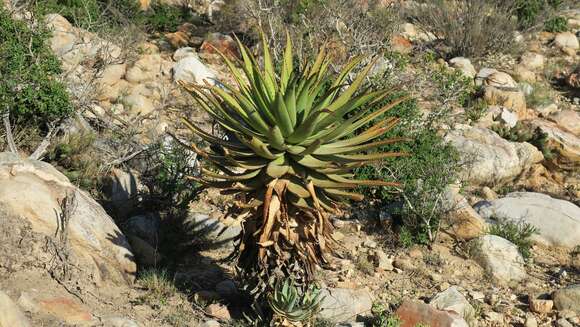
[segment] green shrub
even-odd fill
[[[159,1],[153,1],[149,10],[141,11],[137,0],[118,0],[114,1],[104,0],[36,0],[33,6],[33,11],[42,16],[51,13],[59,13],[74,25],[91,31],[105,33],[117,30],[128,25],[135,25],[149,32],[161,31],[160,32],[176,30],[178,26],[193,19],[193,13],[185,6],[178,7],[164,4]]]
[[[396,316],[392,315],[392,314],[388,308],[375,302],[375,304],[373,304],[371,312],[372,316],[368,324],[373,327],[400,327],[402,323],[400,319]]]
[[[492,235],[496,235],[508,240],[517,246],[520,253],[525,259],[529,259],[531,256],[530,250],[532,243],[530,239],[533,235],[539,233],[536,227],[523,221],[517,222],[508,221],[504,219],[494,219],[498,222],[489,227],[488,233]]]
[[[0,8],[0,80],[0,113],[8,111],[19,123],[38,126],[45,128],[47,124],[66,117],[74,110],[65,87],[58,79],[58,76],[61,72],[60,64],[48,45],[47,40],[50,34],[40,26],[29,28],[25,22],[12,19],[4,9]]]
[[[438,41],[448,47],[444,50],[447,57],[463,56],[471,58],[475,58],[495,53],[510,53],[515,51],[514,33],[518,24],[511,19],[513,11],[510,1],[505,2],[501,1],[465,0],[436,0],[434,1],[426,1],[407,10],[407,15],[418,27],[435,35]]]
[[[385,203],[394,202],[402,204],[391,213],[402,220],[403,228],[400,234],[400,240],[407,246],[413,243],[425,244],[434,241],[439,227],[440,218],[444,215],[441,198],[446,186],[455,180],[458,162],[458,153],[451,145],[446,144],[433,126],[431,116],[424,121],[416,102],[410,101],[394,108],[390,111],[390,115],[401,119],[399,125],[385,134],[384,138],[399,137],[409,137],[413,140],[399,144],[386,146],[378,151],[396,151],[409,152],[410,156],[386,161],[382,164],[373,165],[357,169],[355,173],[358,178],[363,179],[396,180],[402,182],[398,192],[394,192],[389,188],[382,187],[375,190],[365,189],[361,190],[366,196],[377,199]]]
[[[544,30],[548,32],[554,32],[554,33],[567,31],[568,29],[568,23],[566,18],[561,16],[556,16],[551,18],[544,23]]]
[[[543,18],[549,16],[549,12],[558,9],[562,4],[564,0],[515,0],[515,13],[517,17],[519,26],[522,28],[529,28],[540,23]]]

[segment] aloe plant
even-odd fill
[[[326,214],[336,212],[349,200],[362,200],[363,196],[352,191],[360,186],[394,186],[396,182],[377,180],[358,180],[353,178],[352,169],[387,158],[405,155],[397,152],[372,152],[378,147],[401,141],[402,138],[376,140],[397,123],[397,118],[380,119],[385,112],[406,100],[404,96],[371,113],[372,105],[390,96],[389,90],[360,90],[365,78],[375,63],[372,59],[349,84],[348,78],[356,67],[368,58],[362,56],[354,58],[337,74],[329,74],[330,58],[322,48],[314,60],[299,67],[294,66],[291,39],[287,37],[286,50],[276,70],[265,38],[262,34],[263,65],[259,65],[257,58],[238,40],[241,60],[234,62],[222,54],[223,59],[231,72],[236,85],[217,86],[181,84],[194,95],[197,102],[232,138],[227,140],[214,136],[184,118],[185,124],[196,134],[210,145],[206,150],[192,145],[193,150],[211,166],[201,168],[202,178],[194,178],[206,186],[221,188],[223,192],[237,194],[244,226],[237,254],[239,267],[270,271],[274,269],[286,274],[302,274],[305,280],[312,280],[317,267],[329,263],[329,255],[337,247],[331,236],[333,228]]]
[[[275,326],[301,326],[310,324],[319,311],[322,299],[320,289],[311,285],[305,292],[301,292],[290,279],[285,279],[283,283],[278,283],[268,297],[268,303],[273,312],[273,321]]]

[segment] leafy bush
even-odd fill
[[[556,16],[547,20],[544,24],[544,30],[548,32],[554,32],[554,33],[567,31],[568,29],[568,23],[566,18],[561,16]]]
[[[0,80],[0,114],[7,111],[20,123],[39,126],[45,128],[47,124],[66,117],[74,110],[65,87],[57,78],[61,71],[60,64],[48,45],[47,40],[50,34],[40,26],[36,26],[32,29],[27,26],[26,22],[14,20],[4,9],[0,8]]]
[[[33,10],[38,14],[42,15],[52,13],[59,13],[74,25],[91,31],[100,32],[105,32],[121,28],[131,24],[136,25],[147,31],[174,31],[177,27],[193,18],[192,12],[185,6],[179,7],[168,5],[157,1],[153,1],[149,10],[143,12],[139,6],[138,1],[132,0],[118,0],[114,1],[104,0],[36,0],[33,6]]]
[[[398,317],[393,315],[388,308],[384,306],[377,303],[374,303],[371,310],[372,316],[370,319],[369,324],[372,327],[399,327],[402,325],[402,321]]]
[[[550,11],[553,11],[557,9],[563,4],[564,0],[515,0],[515,13],[517,17],[519,26],[522,28],[529,28],[533,27],[542,21],[545,17],[549,17]]]
[[[395,179],[401,182],[401,186],[396,193],[387,188],[380,188],[375,191],[367,189],[363,191],[367,196],[378,199],[385,203],[392,202],[402,203],[391,212],[402,220],[403,228],[400,234],[401,241],[407,245],[414,243],[425,244],[434,241],[439,227],[439,222],[444,213],[441,200],[446,186],[454,181],[458,162],[458,154],[453,147],[445,143],[429,120],[423,120],[416,102],[407,102],[392,109],[388,115],[401,119],[400,124],[383,137],[388,138],[408,136],[413,140],[408,142],[382,147],[379,151],[398,151],[410,153],[410,156],[387,161],[383,163],[360,168],[355,171],[356,176],[361,179]]]
[[[530,237],[539,232],[536,227],[524,221],[514,222],[503,219],[494,219],[498,221],[489,227],[488,233],[492,235],[496,235],[508,240],[517,246],[520,253],[525,259],[529,259],[531,255],[530,249],[532,244]]]
[[[447,48],[445,52],[447,57],[463,56],[471,58],[475,58],[494,53],[510,53],[516,50],[514,46],[514,33],[516,29],[516,23],[511,19],[513,8],[509,1],[505,2],[500,1],[464,0],[455,1],[449,0],[425,1],[409,9],[408,14],[413,22],[425,31],[433,33],[439,42],[443,43]]]
[[[544,158],[549,160],[554,157],[554,153],[547,143],[548,139],[548,135],[542,132],[540,128],[532,129],[528,126],[518,122],[514,127],[510,128],[506,126],[496,125],[491,127],[491,129],[503,138],[512,142],[527,142],[533,145],[542,152]]]

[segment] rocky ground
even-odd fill
[[[102,153],[102,160],[110,163],[125,158],[111,170],[105,189],[106,199],[99,202],[50,164],[5,152],[0,154],[0,327],[35,326],[222,326],[248,324],[242,315],[249,310],[231,261],[226,260],[240,231],[239,222],[225,215],[233,200],[208,189],[198,196],[182,215],[168,215],[140,203],[145,186],[138,172],[122,164],[140,155],[153,141],[179,139],[187,135],[178,122],[183,113],[206,129],[211,129],[209,118],[196,109],[178,82],[215,83],[231,79],[212,46],[234,57],[238,52],[231,36],[186,24],[166,35],[150,35],[118,43],[76,27],[56,13],[45,18],[53,33],[50,43],[65,69],[63,77],[80,110],[77,126],[98,126],[130,132],[133,147],[108,149]],[[517,58],[453,59],[433,64],[461,72],[481,87],[487,110],[475,119],[463,108],[454,108],[456,117],[441,129],[446,141],[457,147],[464,164],[461,171],[462,187],[450,184],[443,200],[450,210],[436,242],[429,246],[401,247],[394,233],[388,208],[359,207],[332,219],[341,248],[331,270],[319,271],[324,294],[319,325],[363,326],[380,307],[401,317],[406,327],[422,321],[432,326],[580,326],[580,79],[580,10],[565,12],[571,30],[563,33],[535,32],[520,39],[526,50]],[[536,227],[530,258],[524,258],[514,243],[486,232],[498,217],[515,222],[524,221]],[[407,22],[395,40],[397,49],[414,57],[428,37]],[[544,141],[538,146],[506,135],[518,125],[540,131]],[[409,89],[426,108],[436,107],[426,88]],[[400,76],[414,76],[425,68],[414,62]]]

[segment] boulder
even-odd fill
[[[11,299],[6,293],[0,291],[0,327],[30,327],[32,326],[24,314],[20,309]]]
[[[70,183],[66,177],[49,164],[44,162],[20,158],[18,155],[10,153],[0,153],[0,210],[8,213],[1,219],[12,219],[17,223],[24,224],[35,234],[42,235],[63,247],[70,248],[70,260],[78,267],[83,267],[82,271],[74,269],[86,281],[101,285],[108,283],[115,285],[123,285],[134,282],[136,267],[131,250],[126,238],[100,205],[88,194]],[[35,257],[34,262],[41,266],[48,266],[51,258],[45,251],[34,252],[31,248],[27,257]],[[16,262],[26,259],[19,255],[12,260]],[[2,235],[4,222],[0,222],[0,235]],[[67,242],[63,243],[64,234]],[[5,259],[11,262],[11,258],[0,258]],[[9,238],[2,242],[10,242]]]
[[[473,259],[497,281],[502,283],[519,282],[526,278],[526,273],[524,265],[524,260],[519,251],[516,245],[507,240],[495,235],[486,235],[474,240],[472,254]]]
[[[443,206],[450,225],[449,228],[451,233],[460,239],[469,240],[480,236],[485,232],[486,226],[484,219],[480,217],[478,213],[474,210],[465,198],[459,192],[459,188],[453,185],[446,188],[443,200]]]
[[[449,61],[452,67],[453,67],[460,70],[465,76],[473,79],[476,75],[477,72],[469,59],[462,57],[455,57]]]
[[[173,70],[173,77],[175,81],[179,82],[194,83],[204,85],[206,81],[211,85],[215,85],[217,80],[215,73],[205,66],[197,57],[192,56],[188,56],[181,59],[174,65]]]
[[[510,142],[502,138],[494,132],[485,128],[472,127],[467,125],[457,125],[455,129],[449,131],[445,138],[446,141],[451,143],[459,152],[464,166],[460,172],[460,177],[464,180],[476,185],[487,185],[494,186],[504,184],[513,180],[532,165],[543,160],[542,153],[536,149],[532,144],[524,143]]]
[[[445,311],[439,310],[427,304],[405,300],[394,314],[401,319],[401,323],[400,327],[415,327],[420,324],[422,325],[436,327],[468,327],[467,323],[458,313],[451,311]]]
[[[554,40],[554,45],[560,49],[564,49],[568,48],[573,50],[577,50],[580,48],[580,44],[575,34],[570,32],[563,32],[557,34]]]
[[[358,315],[371,313],[370,312],[372,308],[373,300],[371,295],[367,290],[363,289],[358,290],[341,288],[326,288],[321,291],[321,296],[322,298],[319,316],[320,318],[330,320],[334,322],[350,321],[355,319]]]
[[[568,131],[561,128],[555,123],[542,119],[537,119],[527,122],[531,126],[531,130],[538,130],[544,135],[545,139],[544,147],[555,153],[551,158],[547,158],[551,163],[564,170],[575,172],[580,168],[580,137]],[[578,127],[571,127],[574,129]]]
[[[481,216],[486,219],[504,219],[515,222],[523,221],[535,226],[538,230],[539,234],[535,236],[536,241],[551,246],[559,246],[573,248],[580,244],[580,208],[573,203],[563,200],[556,199],[544,194],[529,192],[517,192],[509,194],[502,198],[491,201],[483,201],[475,205],[476,209]]]
[[[555,306],[559,311],[570,310],[580,314],[580,284],[576,284],[558,290],[554,292],[553,297]]]
[[[446,290],[436,295],[429,303],[432,306],[440,310],[449,311],[453,311],[457,313],[462,317],[467,320],[474,317],[475,313],[474,309],[466,298],[459,291],[456,286],[452,286]]]

